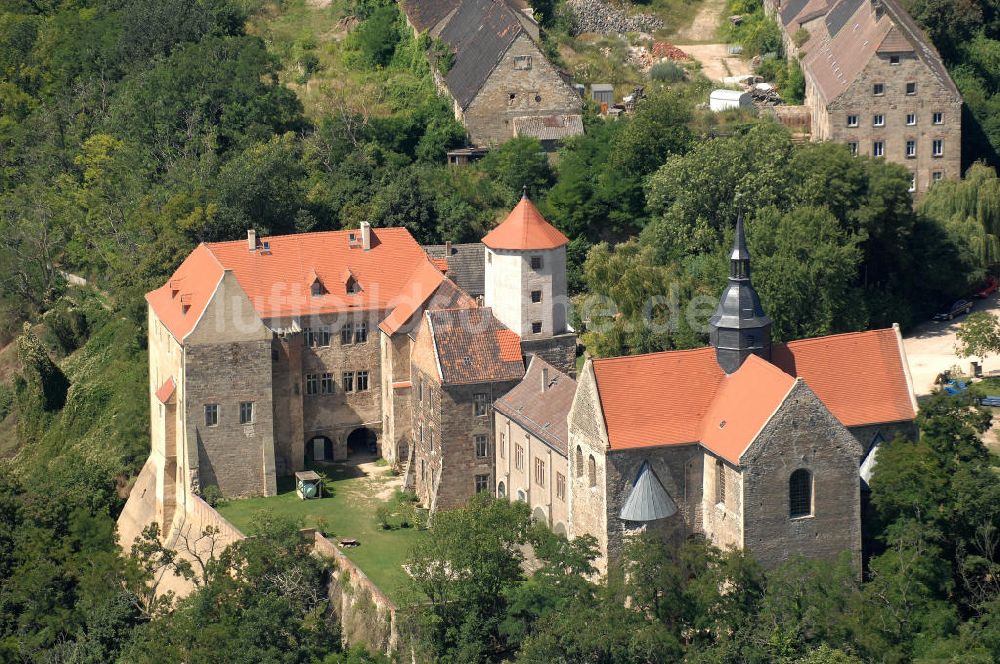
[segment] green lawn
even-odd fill
[[[295,494],[293,478],[279,479],[279,495],[273,497],[240,499],[228,502],[219,507],[218,511],[235,526],[245,533],[252,533],[254,517],[265,509],[275,515],[289,517],[308,527],[320,528],[334,543],[344,538],[360,541],[360,546],[344,549],[349,558],[381,589],[398,604],[405,603],[413,591],[411,581],[401,567],[414,543],[425,533],[412,527],[386,530],[379,525],[376,513],[378,506],[385,504],[395,513],[399,507],[399,500],[391,495],[393,483],[388,467],[378,468],[370,475],[361,474],[355,467],[336,464],[317,469],[329,476],[322,499],[303,501]]]

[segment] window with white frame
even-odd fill
[[[940,157],[944,155],[944,143],[943,139],[934,139],[932,142],[932,157]]]
[[[943,177],[943,172],[939,171],[936,171],[932,172],[932,182],[936,182],[940,181]]]
[[[545,460],[536,457],[534,461],[534,480],[537,485],[543,487],[545,486]]]
[[[916,157],[916,139],[910,139],[906,141],[905,148],[905,153],[907,158],[912,158]]]
[[[488,413],[488,407],[489,403],[488,394],[484,393],[473,393],[474,416],[486,416]]]
[[[917,123],[917,117],[916,113],[907,113],[906,116],[906,120],[905,124],[908,126],[915,126]]]
[[[481,459],[488,457],[488,436],[484,435],[475,435],[474,439],[475,457]]]
[[[883,127],[885,124],[885,118],[884,114],[873,114],[873,127]]]
[[[906,82],[905,86],[905,90],[907,95],[915,95],[917,91],[917,83],[912,81]]]
[[[847,127],[858,127],[859,122],[857,114],[847,114]]]
[[[849,142],[848,145],[852,155],[856,155],[858,154],[859,144],[856,142]]]
[[[522,445],[518,442],[515,446],[515,453],[514,457],[515,467],[518,471],[523,469],[523,463],[524,451]]]
[[[911,179],[910,184],[908,190],[911,194],[912,193],[916,191],[916,175],[915,173],[911,173]]]
[[[881,141],[875,141],[872,145],[872,153],[873,157],[884,157],[884,143]]]
[[[937,125],[942,125],[944,122],[944,116],[943,112],[934,112],[932,115],[932,124]]]

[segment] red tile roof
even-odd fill
[[[158,388],[155,394],[156,398],[162,403],[164,404],[168,403],[174,394],[176,387],[174,380],[171,376]]]
[[[520,350],[520,337],[504,326],[492,313],[489,307],[427,311],[427,315],[443,384],[453,385],[492,382],[518,381],[524,376],[524,366]]]
[[[737,465],[743,453],[787,396],[796,380],[780,369],[756,356],[750,356],[738,371],[723,378],[710,407],[702,420],[702,427],[699,440],[704,446],[716,454]]]
[[[167,284],[147,294],[146,298],[159,318],[175,337],[182,340],[192,329],[214,292],[225,270],[231,270],[261,318],[371,310],[405,309],[419,307],[444,279],[406,229],[400,228],[372,229],[371,249],[365,252],[357,242],[350,243],[349,238],[358,231],[333,231],[261,238],[269,243],[269,251],[249,251],[245,240],[199,245],[181,265]],[[318,278],[327,292],[313,296],[311,286]],[[357,293],[348,293],[348,281],[355,279],[361,290]],[[182,301],[190,307],[184,310]]]
[[[897,329],[888,329],[828,336],[773,345],[771,365],[751,357],[739,371],[727,377],[717,363],[713,347],[625,357],[592,360],[611,448],[618,449],[702,442],[705,435],[728,454],[741,444],[731,441],[757,433],[756,424],[772,414],[777,393],[789,389],[792,378],[801,378],[845,426],[886,423],[914,419],[916,412]],[[728,433],[709,429],[713,419],[740,422]],[[752,412],[742,410],[744,403],[752,407]]]
[[[568,243],[568,238],[544,219],[537,209],[525,195],[504,221],[487,234],[483,239],[483,244],[492,249],[521,250],[544,250],[558,248]]]

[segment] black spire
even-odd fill
[[[717,361],[727,374],[734,373],[751,353],[770,361],[770,334],[771,320],[763,311],[759,297],[752,284],[749,253],[747,249],[742,214],[737,219],[735,239],[730,258],[730,272],[728,284],[722,295],[719,305],[709,322],[711,344],[716,350]]]

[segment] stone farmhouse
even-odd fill
[[[861,564],[861,463],[882,442],[900,433],[912,434],[917,406],[898,327],[772,344],[770,326],[750,279],[750,263],[740,220],[731,260],[729,283],[710,322],[711,347],[587,361],[582,371],[568,416],[567,485],[569,536],[592,535],[598,539],[603,570],[609,559],[617,559],[628,536],[648,529],[676,542],[693,533],[702,533],[719,546],[747,547],[766,566],[775,566],[795,555],[831,559],[849,550]],[[503,402],[497,404],[498,413],[509,413]]]
[[[855,154],[881,157],[906,166],[912,174],[911,191],[920,196],[938,179],[961,177],[961,114],[962,98],[933,45],[896,0],[765,0],[765,8],[776,18],[782,30],[786,51],[790,57],[799,56],[806,82],[805,105],[810,109],[812,138],[846,143]]]
[[[455,116],[466,127],[473,145],[483,147],[495,146],[517,136],[530,136],[539,139],[550,152],[559,140],[583,133],[582,100],[563,75],[547,59],[538,46],[539,28],[524,3],[512,0],[403,0],[402,7],[410,25],[417,34],[426,33],[444,44],[451,53],[452,64],[444,74],[433,67],[438,86],[452,99]]]
[[[478,281],[485,307],[451,280],[452,246],[421,248],[404,228],[373,228],[366,222],[357,230],[258,238],[252,230],[245,241],[206,243],[196,248],[164,285],[147,295],[152,433],[150,462],[156,475],[155,510],[159,524],[170,524],[190,496],[216,485],[224,496],[274,495],[277,477],[304,469],[307,460],[340,460],[377,453],[412,470],[423,504],[435,509],[459,506],[476,491],[493,491],[493,404],[524,377],[524,356],[543,356],[569,372],[575,367],[576,336],[566,326],[565,237],[545,221],[525,195],[509,216],[478,245],[459,245],[464,256],[478,248],[484,270]],[[468,274],[468,261],[455,261],[463,281],[478,282]]]

